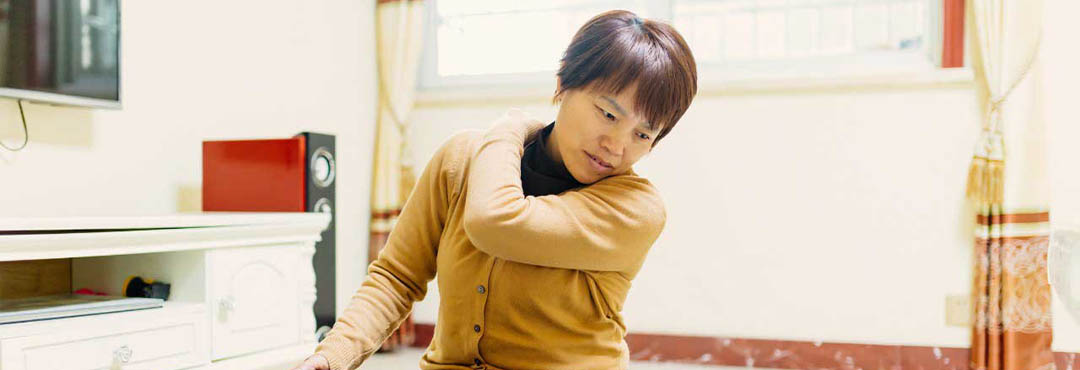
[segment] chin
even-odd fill
[[[573,170],[568,168],[568,170],[573,178],[580,183],[587,185],[597,181],[599,180],[591,176],[582,176],[577,172]]]
[[[588,185],[600,181],[603,177],[595,175],[587,175],[583,176],[571,171],[571,175],[579,182]]]

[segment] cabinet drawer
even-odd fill
[[[187,310],[182,313],[165,309],[150,309],[125,313],[106,314],[93,316],[93,320],[83,320],[66,330],[0,340],[0,367],[4,370],[152,370],[181,369],[208,363],[209,348],[206,339],[207,324],[205,310]]]
[[[211,307],[212,357],[215,360],[299,343],[299,305],[297,275],[299,248],[293,244],[279,246],[249,247],[214,250],[208,253],[208,289]]]

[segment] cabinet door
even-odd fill
[[[299,247],[292,245],[253,247],[213,250],[208,253],[208,289],[211,307],[212,357],[215,360],[293,344],[299,343],[299,322],[296,260],[301,256]]]

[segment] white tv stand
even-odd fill
[[[171,283],[171,293],[163,308],[0,325],[0,370],[135,369],[289,369],[311,354],[316,344],[313,305],[316,296],[312,258],[320,232],[328,226],[330,215],[318,213],[231,213],[213,212],[140,217],[0,218],[0,261],[11,261],[71,258],[72,289],[87,288],[118,296],[126,277],[135,275]]]

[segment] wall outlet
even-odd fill
[[[972,308],[969,295],[946,295],[946,325],[960,327],[970,327],[972,324],[971,314],[972,316]]]

